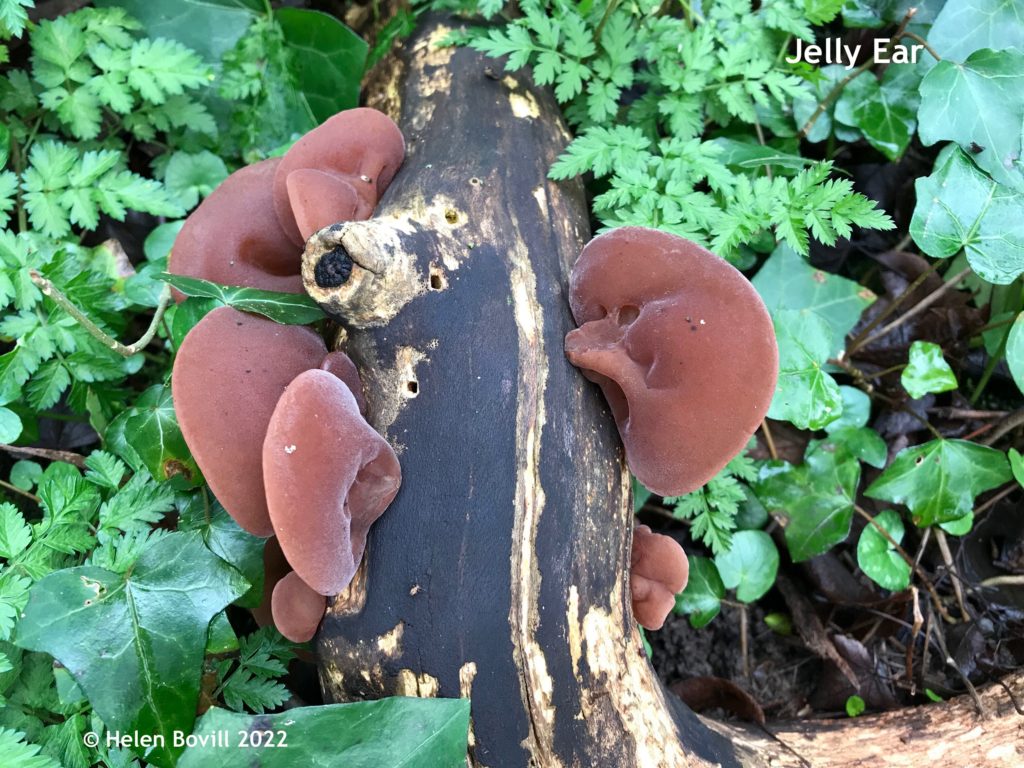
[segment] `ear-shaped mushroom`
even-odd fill
[[[253,618],[260,627],[273,625],[272,607],[272,593],[278,582],[292,570],[287,561],[275,536],[270,536],[266,541],[263,552],[264,578],[261,601],[252,611]]]
[[[326,598],[313,590],[293,571],[287,574],[276,583],[272,595],[272,612],[274,624],[283,636],[294,642],[306,642],[314,636],[326,610]]]
[[[366,409],[366,402],[363,394],[361,378],[355,365],[345,353],[340,351],[335,351],[328,354],[321,363],[320,368],[331,373],[344,382],[355,397],[360,413],[365,415]]]
[[[355,397],[346,385],[328,371],[310,369],[291,382],[274,409],[263,445],[263,469],[267,502],[274,530],[289,562],[300,578],[321,595],[333,595],[344,589],[352,579],[363,554],[368,530],[397,494],[401,480],[400,464],[389,444],[361,417]]]
[[[565,348],[569,360],[602,388],[619,430],[631,470],[647,488],[661,495],[682,495],[702,486],[741,450],[766,415],[774,391],[779,361],[772,321],[760,297],[746,278],[728,263],[688,240],[659,231],[629,226],[597,237],[584,248],[572,272],[569,301],[579,328],[567,334]]]
[[[303,371],[317,368],[328,354],[324,342],[309,328],[284,325],[228,307],[220,307],[210,312],[188,333],[178,352],[172,372],[172,394],[178,421],[188,446],[217,498],[241,526],[258,537],[273,534],[264,493],[261,450],[271,415],[286,386]]]
[[[169,259],[168,270],[172,273],[200,278],[226,285],[237,285],[284,292],[301,293],[303,289],[300,275],[302,248],[295,245],[278,222],[274,209],[273,180],[281,159],[274,158],[242,168],[229,176],[190,214],[176,239]]]
[[[302,137],[284,155],[274,177],[273,195],[278,221],[294,244],[301,248],[307,239],[318,230],[342,220],[367,219],[403,161],[405,147],[403,137],[397,126],[383,113],[367,108],[358,108],[339,113]]]
[[[641,525],[635,528],[632,542],[630,584],[634,617],[639,624],[647,629],[654,630],[660,629],[675,604],[675,596],[685,588],[688,578],[688,561],[682,547],[673,539],[667,536],[653,533],[648,526]]]

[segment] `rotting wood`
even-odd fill
[[[582,185],[548,181],[545,173],[569,140],[554,100],[519,76],[487,77],[489,63],[475,51],[435,47],[447,31],[442,17],[433,16],[395,53],[371,88],[371,106],[386,110],[400,124],[409,146],[405,164],[369,223],[359,225],[355,259],[375,271],[385,260],[402,266],[389,282],[376,275],[345,295],[316,295],[327,309],[358,308],[343,345],[363,372],[370,421],[399,451],[404,480],[399,496],[371,532],[358,602],[349,595],[328,613],[318,641],[322,682],[329,698],[347,700],[397,694],[455,696],[472,689],[473,764],[479,766],[666,766],[733,765],[730,746],[663,690],[648,662],[631,618],[627,584],[632,511],[618,437],[600,394],[564,357],[562,340],[573,324],[566,294],[569,269],[589,235]],[[378,639],[401,626],[400,641],[379,650]],[[306,273],[328,246],[308,250]]]

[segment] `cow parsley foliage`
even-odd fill
[[[805,81],[821,79],[815,69],[783,61],[791,38],[814,41],[813,25],[831,22],[843,4],[837,0],[717,0],[702,15],[685,2],[678,6],[649,0],[570,3],[560,0],[521,0],[518,17],[496,27],[457,34],[452,38],[494,57],[505,57],[508,71],[530,67],[536,83],[550,86],[578,135],[550,172],[556,180],[591,172],[596,179],[594,213],[606,228],[628,225],[652,226],[692,239],[735,261],[750,250],[766,251],[779,239],[806,255],[811,236],[828,245],[849,234],[853,226],[891,229],[892,221],[844,180],[831,179],[831,163],[793,162],[798,126],[793,117],[793,100],[806,95]],[[767,146],[785,150],[787,162],[778,162],[756,144],[741,145],[746,154],[725,153],[722,140],[751,125]],[[489,17],[501,10],[495,3],[478,3],[477,10]]]

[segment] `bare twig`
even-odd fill
[[[903,31],[900,37],[907,37],[914,40],[924,47],[927,52],[937,61],[941,61],[942,59],[938,54],[925,39],[915,33],[907,31]]]
[[[852,347],[848,352],[848,356],[858,349],[868,345],[890,333],[904,323],[922,312],[933,304],[949,290],[954,287],[972,271],[969,266],[959,272],[952,278],[946,281],[904,314]]]
[[[746,605],[741,605],[740,610],[740,639],[741,647],[742,669],[744,679],[749,680],[750,676],[749,651],[748,626],[748,611]]]
[[[994,427],[993,432],[982,442],[986,445],[992,445],[1002,437],[1016,428],[1024,424],[1024,408],[1020,408],[1007,415],[1003,421]]]
[[[937,260],[919,275],[877,315],[869,321],[848,346],[847,356],[851,355],[863,345],[866,336],[896,311],[907,298],[911,296],[918,287],[941,265]],[[902,250],[898,246],[896,250]]]
[[[1011,481],[1006,487],[977,507],[974,511],[975,519],[979,518],[982,514],[988,511],[989,509],[1011,493],[1019,489],[1016,481]]]
[[[15,455],[28,456],[50,460],[67,462],[81,469],[85,468],[84,457],[79,454],[71,452],[58,450],[0,444],[0,449],[8,453]]]
[[[0,487],[4,488],[12,492],[20,495],[33,501],[34,503],[39,504],[40,500],[37,496],[14,485],[1,479],[0,481]]]
[[[767,419],[762,421],[761,427],[771,459],[774,460],[778,459],[778,455],[771,431],[767,423]]]
[[[928,409],[929,412],[939,414],[942,418],[959,419],[992,419],[1005,418],[1010,412],[1006,411],[966,409],[951,407],[937,407]]]
[[[940,527],[936,527],[935,533],[938,545],[944,562],[950,574],[957,602],[963,618],[966,622],[970,618],[964,600],[963,591],[960,581],[945,533]]]
[[[1013,586],[1024,586],[1024,574],[1006,575],[988,578],[980,582],[979,586],[984,587]]]
[[[154,338],[161,319],[171,300],[171,291],[169,286],[165,284],[149,327],[139,340],[129,345],[124,345],[102,330],[77,307],[49,280],[36,270],[29,270],[30,277],[33,282],[42,292],[76,320],[89,334],[113,351],[125,357],[130,357],[145,348]]]
[[[953,668],[964,684],[973,699],[979,716],[984,716],[986,711],[983,703],[976,689],[969,679],[956,663],[949,653],[941,625],[936,625],[935,630],[935,634],[944,658],[945,664]]]

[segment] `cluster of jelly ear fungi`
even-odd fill
[[[244,530],[269,538],[266,556],[269,601],[254,612],[260,621],[272,620],[285,636],[300,643],[313,637],[326,608],[326,598],[347,588],[360,564],[369,528],[397,495],[402,475],[394,450],[364,419],[365,407],[357,368],[342,351],[329,352],[320,336],[308,328],[284,325],[224,306],[207,314],[187,335],[176,355],[171,388],[182,432],[213,493]],[[755,290],[735,268],[691,242],[661,232],[628,227],[595,238],[582,252],[570,280],[570,304],[579,328],[567,334],[566,354],[604,393],[620,433],[630,468],[649,489],[663,495],[679,495],[700,487],[738,453],[765,416],[774,388],[778,362],[772,323]],[[342,111],[297,141],[283,156],[244,167],[227,178],[188,218],[174,244],[169,271],[220,283],[311,295],[327,307],[343,298],[355,313],[379,320],[370,289],[388,275],[371,250],[359,247],[356,260],[344,244],[362,245],[359,222],[368,219],[404,159],[404,139],[392,120],[373,109]],[[631,570],[634,615],[644,627],[659,628],[687,578],[687,560],[677,542],[641,526],[634,533]]]
[[[401,480],[400,466],[391,445],[365,421],[365,404],[357,368],[342,351],[329,352],[320,336],[308,327],[284,325],[225,306],[211,311],[188,333],[177,353],[172,374],[173,400],[182,432],[213,493],[240,526],[254,535],[276,538],[267,548],[270,603],[254,612],[265,621],[270,616],[283,635],[299,643],[312,638],[326,609],[326,597],[341,592],[351,582],[364,552],[368,529],[397,495]],[[302,293],[302,252],[308,238],[341,222],[367,220],[404,159],[404,140],[397,126],[382,113],[366,108],[339,113],[300,139],[282,156],[246,166],[229,176],[186,220],[170,256],[169,271],[223,284]],[[352,267],[341,252],[324,280],[338,285],[350,277]]]
[[[752,284],[730,264],[694,243],[665,232],[626,226],[596,237],[583,249],[570,278],[570,305],[578,327],[567,335],[564,347],[569,360],[602,389],[621,437],[629,468],[648,489],[662,496],[679,496],[700,488],[741,451],[765,417],[774,393],[778,371],[778,351],[771,317]],[[686,584],[686,558],[677,542],[640,526],[634,534],[631,582],[635,617],[647,628],[659,628],[673,604],[671,596]]]

